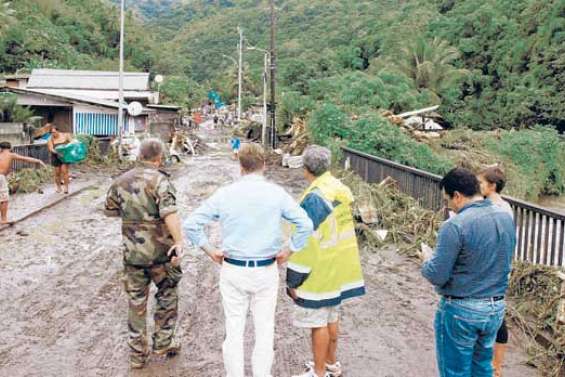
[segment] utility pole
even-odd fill
[[[268,116],[267,105],[268,75],[269,53],[265,51],[264,56],[263,82],[263,114],[262,137],[262,143],[264,148],[267,148],[268,144],[267,139],[267,132]]]
[[[252,46],[245,49],[248,51],[261,51],[264,55],[264,65],[262,77],[263,83],[263,117],[261,137],[262,143],[265,149],[269,148],[270,143],[268,141],[268,109],[267,105],[268,87],[268,78],[269,62],[269,58],[270,52],[266,50]]]
[[[273,149],[276,149],[277,145],[276,111],[276,52],[275,48],[276,36],[276,22],[275,5],[274,0],[270,0],[271,22],[271,33],[270,58],[271,80],[271,104],[270,108],[271,116],[271,128],[270,126],[271,145]]]
[[[123,91],[124,81],[124,34],[125,10],[125,0],[121,0],[120,25],[120,33],[119,56],[119,96],[118,119],[119,143],[119,152],[122,144],[123,136],[123,107],[124,95]]]
[[[242,72],[243,50],[243,31],[238,25],[239,41],[239,53],[238,76],[238,107],[237,116],[238,124],[240,124],[241,120],[241,108],[242,86]]]

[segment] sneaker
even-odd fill
[[[315,373],[313,369],[309,369],[308,371],[302,374],[291,376],[294,377],[331,377],[331,375],[327,372],[323,375],[325,376],[319,376]]]
[[[153,349],[153,353],[160,356],[165,355],[168,357],[173,357],[177,355],[180,351],[181,349],[181,345],[175,341],[171,341],[171,343],[167,346],[163,348],[155,349]]]
[[[326,362],[326,371],[329,373],[330,377],[340,377],[342,374],[342,367],[341,363],[338,361],[334,364],[327,364]],[[305,364],[307,369],[313,370],[314,368],[314,361],[310,361]]]

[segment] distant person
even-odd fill
[[[70,180],[69,173],[69,165],[63,162],[60,155],[56,149],[59,146],[66,145],[72,141],[72,135],[69,133],[60,132],[56,126],[51,126],[51,136],[47,144],[48,149],[51,153],[51,163],[54,168],[54,176],[56,187],[56,192],[61,194],[61,184],[63,184],[63,190],[66,195],[69,191],[69,184]]]
[[[440,183],[449,208],[457,214],[440,227],[436,248],[433,255],[426,255],[422,270],[423,276],[433,284],[441,297],[435,319],[436,352],[439,375],[443,377],[491,377],[493,373],[493,348],[497,333],[503,321],[505,309],[505,297],[516,239],[513,222],[506,212],[482,197],[478,180],[468,169],[456,168],[447,173]]]
[[[331,153],[327,148],[311,145],[305,151],[303,157],[305,179],[311,184],[302,196],[301,205],[313,222],[315,234],[310,237],[305,248],[290,257],[287,272],[287,281],[288,291],[296,305],[293,322],[295,326],[311,330],[313,361],[306,363],[307,369],[306,373],[294,377],[313,377],[342,376],[342,367],[336,356],[339,328],[339,316],[340,306],[344,300],[364,295],[365,290],[351,206],[354,200],[350,189],[333,176],[329,170],[331,163]]]
[[[215,113],[213,117],[213,128],[215,129],[217,127],[219,119],[218,115]]]
[[[8,175],[11,171],[13,161],[21,161],[36,164],[45,167],[45,164],[41,161],[37,159],[20,155],[11,151],[12,147],[9,142],[0,142],[0,224],[8,224],[8,216],[9,194]]]
[[[495,205],[502,209],[514,219],[514,213],[510,204],[501,197],[501,193],[506,184],[506,178],[502,170],[499,167],[495,166],[484,169],[477,175],[480,185],[481,194]],[[502,376],[502,368],[504,361],[509,335],[505,319],[497,333],[494,349],[493,368],[494,366],[494,376],[498,377]]]
[[[241,145],[241,140],[235,135],[234,134],[230,140],[230,143],[233,155],[232,157],[235,161],[236,160],[239,158],[239,153]]]
[[[169,174],[159,169],[162,165],[164,148],[161,142],[155,139],[148,139],[141,143],[139,156],[140,165],[115,179],[106,195],[105,214],[112,217],[120,217],[122,221],[123,255],[125,289],[129,302],[128,324],[129,336],[128,343],[130,350],[130,368],[137,369],[145,367],[149,354],[146,321],[147,303],[151,281],[157,287],[154,319],[155,327],[152,339],[152,349],[155,354],[170,357],[177,355],[181,348],[174,338],[177,318],[178,304],[177,286],[183,276],[180,264],[183,252],[183,237],[177,212],[176,191],[169,179]]]
[[[224,366],[228,377],[244,377],[244,333],[249,307],[253,315],[255,331],[255,344],[252,357],[252,371],[254,377],[270,377],[274,355],[274,337],[275,315],[279,286],[279,272],[275,262],[285,263],[290,254],[303,248],[312,232],[312,222],[304,211],[283,188],[266,180],[264,173],[266,165],[264,150],[258,144],[245,144],[241,149],[239,157],[242,177],[235,182],[219,189],[198,208],[184,223],[185,232],[193,244],[203,249],[214,262],[221,264],[219,287],[224,310],[226,335],[223,347]],[[221,247],[211,245],[203,228],[212,221],[220,221],[223,242]],[[281,225],[282,219],[296,226],[286,246]]]

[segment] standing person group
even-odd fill
[[[287,293],[295,303],[293,325],[311,330],[313,361],[305,361],[305,372],[294,377],[334,377],[343,375],[342,366],[337,357],[340,306],[344,300],[363,295],[365,290],[351,207],[354,199],[349,189],[329,173],[331,154],[325,147],[309,146],[304,153],[304,175],[309,185],[298,204],[283,188],[265,179],[266,162],[262,147],[245,143],[238,154],[242,178],[219,189],[186,218],[182,226],[191,243],[200,248],[216,263],[221,265],[219,286],[225,318],[224,363],[227,377],[244,377],[244,332],[248,310],[252,312],[255,328],[255,345],[251,359],[253,377],[270,377],[274,356],[275,313],[279,288],[279,272],[277,266],[288,262],[286,280]],[[505,177],[498,168],[485,169],[476,177],[470,170],[455,168],[443,178],[440,185],[449,207],[456,214],[440,227],[435,252],[427,257],[422,269],[423,276],[433,284],[441,297],[434,321],[438,370],[441,377],[476,377],[499,376],[502,352],[493,360],[493,349],[496,340],[504,336],[505,297],[516,239],[510,207],[501,202],[499,194],[504,186]],[[123,223],[125,285],[129,300],[129,342],[132,368],[144,367],[150,351],[145,322],[150,282],[157,286],[157,304],[152,349],[155,354],[175,356],[181,348],[174,338],[178,300],[177,287],[182,275],[180,264],[183,253],[183,238],[176,203],[176,192],[166,173],[159,170],[162,160],[163,147],[159,141],[149,140],[142,144],[140,153],[142,165],[118,178],[109,189],[106,204],[107,215],[122,217]],[[204,229],[210,222],[220,222],[222,243],[211,242]],[[292,230],[287,240],[281,227],[281,222],[291,223]]]
[[[467,169],[455,168],[442,179],[440,186],[450,209],[457,214],[441,225],[434,254],[427,256],[422,269],[423,276],[431,282],[441,296],[435,319],[436,354],[439,373],[441,377],[463,376],[468,377],[493,377],[493,352],[495,341],[503,324],[505,309],[505,296],[508,286],[512,257],[516,242],[515,226],[510,211],[490,199],[498,201],[499,197],[484,189],[492,188],[492,171],[481,172],[480,176],[483,183],[483,192],[476,176]]]
[[[264,176],[266,161],[262,148],[255,144],[244,144],[239,154],[241,179],[219,189],[183,222],[184,231],[192,243],[203,250],[214,262],[221,265],[219,286],[224,310],[226,335],[222,348],[227,377],[244,377],[244,331],[248,310],[252,311],[255,328],[255,345],[252,357],[253,377],[270,377],[274,356],[275,313],[279,288],[279,271],[277,267],[291,259],[287,277],[288,291],[296,304],[295,325],[312,329],[313,362],[306,363],[307,371],[300,376],[324,377],[341,375],[341,367],[336,358],[339,307],[343,300],[365,294],[351,210],[352,196],[350,191],[327,171],[332,160],[328,149],[311,146],[305,153],[305,176],[311,184],[299,205],[282,187],[267,180]],[[142,143],[140,154],[143,165],[117,178],[109,190],[105,206],[107,215],[121,217],[123,224],[125,286],[129,299],[128,325],[130,332],[128,343],[131,351],[130,364],[132,368],[144,367],[150,353],[145,322],[149,284],[153,281],[158,289],[152,352],[173,357],[181,348],[174,338],[178,300],[177,287],[181,277],[182,237],[180,222],[177,212],[175,191],[166,174],[159,170],[164,149],[157,140],[147,140]],[[222,231],[222,241],[219,246],[210,241],[203,228],[212,221],[219,221]],[[281,225],[283,220],[294,227],[287,241]]]

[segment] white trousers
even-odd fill
[[[276,262],[266,267],[241,267],[224,262],[220,273],[220,289],[225,317],[226,338],[223,344],[223,352],[225,369],[228,377],[244,377],[244,334],[247,315],[250,305],[253,317],[255,332],[255,344],[252,356],[252,368],[254,377],[270,377],[274,354],[274,324],[279,282],[279,274]]]

